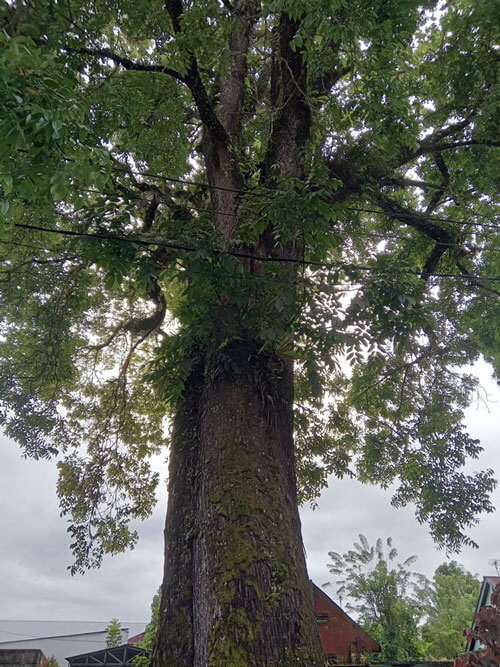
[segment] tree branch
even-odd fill
[[[425,191],[433,189],[440,189],[441,185],[421,180],[404,177],[392,177],[385,180],[385,183],[389,185],[394,185],[404,187],[416,187],[421,189]]]
[[[321,75],[312,83],[312,88],[317,91],[322,95],[325,95],[329,93],[334,85],[347,74],[352,71],[352,66],[345,66],[344,68],[338,69],[333,69],[328,72]]]
[[[272,130],[261,174],[261,181],[265,182],[271,179],[271,165],[279,164],[283,173],[288,173],[300,178],[303,168],[302,161],[304,148],[310,132],[311,116],[309,103],[305,93],[307,85],[307,67],[300,48],[292,49],[292,42],[300,26],[300,22],[291,19],[287,12],[282,11],[278,27],[279,48],[277,61],[273,65],[271,80],[271,103],[279,109]]]
[[[427,282],[430,276],[435,270],[441,258],[451,246],[442,244],[437,242],[434,247],[425,263],[421,273],[421,279]]]
[[[100,48],[94,49],[83,47],[76,48],[68,46],[63,46],[64,50],[69,53],[83,55],[87,55],[93,57],[103,58],[111,60],[125,69],[131,71],[139,71],[164,74],[171,76],[176,80],[183,83],[187,83],[184,77],[174,69],[160,65],[156,65],[134,61],[128,58],[115,53],[110,48]]]
[[[192,94],[199,112],[202,121],[208,130],[213,140],[222,145],[227,146],[230,142],[229,137],[224,127],[218,117],[211,102],[206,89],[202,81],[196,57],[192,54],[189,60],[189,67],[185,75],[182,80],[187,84]],[[166,0],[165,6],[170,16],[175,35],[182,33],[181,18],[183,13],[183,9],[181,0]]]
[[[455,244],[455,240],[447,230],[428,221],[427,217],[415,211],[412,211],[403,207],[388,197],[380,193],[375,193],[373,197],[384,213],[417,230],[424,234],[438,243],[449,246]]]
[[[425,213],[428,214],[432,213],[434,211],[446,190],[449,185],[450,179],[449,171],[441,153],[437,151],[436,156],[436,164],[442,176],[442,184],[437,190],[432,197],[426,209]]]
[[[479,146],[500,147],[500,141],[488,140],[471,139],[459,141],[437,144],[427,147],[422,145],[415,155],[417,157],[425,154],[431,152],[450,150],[461,147],[465,147],[477,145]]]
[[[221,121],[230,135],[233,139],[238,136],[241,128],[242,120],[241,108],[245,90],[245,80],[247,69],[247,54],[249,46],[251,33],[256,19],[256,6],[254,0],[236,0],[233,13],[240,25],[229,35],[229,48],[232,58],[232,64],[228,73],[221,81],[220,90]]]

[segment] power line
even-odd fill
[[[168,182],[172,182],[187,185],[192,185],[205,188],[219,190],[227,192],[231,192],[242,195],[247,194],[251,194],[254,196],[259,196],[269,198],[273,196],[269,194],[260,193],[249,190],[245,190],[225,187],[223,186],[218,186],[205,182],[198,182],[166,176],[159,174],[155,174],[151,172],[142,172],[138,170],[124,168],[113,166],[111,170],[141,176],[145,176]]]
[[[475,221],[461,221],[449,218],[427,215],[421,212],[410,213],[402,212],[396,214],[377,209],[344,206],[342,210],[347,210],[353,212],[362,212],[383,215],[390,218],[396,219],[417,217],[423,220],[468,226],[480,227],[492,229],[500,230],[500,225],[496,225],[487,223],[482,223]],[[238,189],[218,186],[205,182],[197,182],[184,179],[180,179],[150,172],[142,172],[138,170],[129,169],[118,167],[112,167],[112,170],[135,175],[143,177],[143,176],[176,183],[201,187],[244,195],[250,195],[256,197],[272,198],[271,194],[263,193],[247,189]],[[207,209],[198,208],[190,205],[182,204],[181,206],[191,209],[209,212],[230,217],[238,217],[238,215],[230,212],[214,211]],[[264,188],[270,191],[271,193],[271,188]],[[480,217],[486,217],[484,214]]]
[[[342,209],[354,212],[364,212],[376,214],[399,220],[403,222],[402,218],[410,219],[416,217],[422,220],[430,221],[443,222],[459,225],[485,228],[486,229],[492,229],[500,231],[500,225],[491,224],[472,221],[460,221],[452,219],[427,216],[419,212],[413,213],[393,213],[385,212],[381,210],[364,208],[350,207],[346,206]],[[183,202],[178,204],[179,208],[186,208],[186,209],[209,213],[215,215],[222,215],[236,218],[241,216],[232,212],[214,211],[211,209],[194,206]],[[459,244],[440,242],[440,245],[453,247],[452,246],[460,247]],[[128,194],[126,198],[142,201],[141,197]],[[409,240],[402,237],[393,236],[392,238],[398,238],[402,240]],[[85,190],[91,193],[98,194],[98,192],[91,190]],[[425,235],[421,230],[415,230]],[[105,194],[112,196],[110,192]],[[82,210],[89,207],[82,207]]]
[[[406,218],[409,220],[413,218],[417,218],[421,220],[440,222],[469,226],[479,227],[491,229],[500,230],[500,225],[497,225],[472,221],[460,221],[448,218],[429,216],[419,212],[411,213],[404,212],[394,213],[387,212],[380,210],[366,208],[348,207],[347,206],[343,209],[355,212],[363,212],[376,214],[400,220]]]
[[[380,232],[372,231],[363,233],[363,238],[374,239],[379,239],[382,241],[387,241],[398,240],[410,242],[415,240],[412,238],[394,234],[384,234]],[[500,248],[484,248],[462,245],[459,243],[440,241],[438,245],[453,248],[462,248],[470,252],[476,252],[478,251],[492,253],[500,253]]]
[[[210,249],[209,253],[220,256],[224,255],[266,263],[287,263],[333,270],[355,271],[357,270],[382,275],[390,272],[378,270],[376,267],[349,263],[338,263],[318,262],[296,258],[282,257],[263,257],[250,253],[217,249]],[[155,240],[149,240],[130,238],[121,236],[84,232],[78,232],[71,230],[52,229],[40,226],[15,223],[15,227],[48,233],[53,233],[73,237],[79,237],[134,244],[146,247],[162,247],[189,252],[198,252],[202,249],[175,243],[170,243],[159,239]],[[500,282],[500,276],[483,276],[471,274],[438,273],[434,272],[426,275],[441,278],[457,278],[465,280]],[[407,269],[397,272],[401,275],[409,275],[420,276],[422,272],[418,270],[412,271]]]
[[[139,170],[113,165],[110,170],[114,171],[131,174],[135,176],[146,177],[164,181],[207,188],[213,190],[218,190],[243,195],[248,195],[259,197],[272,198],[275,191],[265,186],[259,186],[270,193],[259,192],[247,189],[240,189],[214,185],[207,182],[198,182],[186,179],[182,179],[146,171],[142,172]],[[430,221],[470,226],[475,226],[500,230],[500,225],[496,225],[471,221],[461,221],[449,218],[427,215],[421,212],[409,213],[403,211],[397,214],[386,212],[382,210],[368,208],[344,206],[342,209],[354,212],[361,212],[372,213],[396,219],[416,217]],[[237,217],[237,214],[219,211],[215,212],[208,209],[197,209],[204,210],[214,213],[231,217]],[[64,161],[68,161],[73,162],[73,159],[63,156]],[[188,208],[192,208],[197,210],[196,207],[185,205]],[[486,215],[477,213],[482,217],[487,217]]]

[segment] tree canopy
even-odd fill
[[[216,559],[192,567],[209,581],[230,582],[231,595],[214,591],[214,608],[231,617],[234,594],[253,590],[256,605],[280,608],[279,625],[296,589],[305,600],[307,580],[300,556],[294,464],[302,500],[315,498],[331,474],[394,487],[393,505],[414,504],[418,521],[427,523],[436,542],[452,551],[472,542],[467,531],[481,513],[492,511],[493,471],[477,471],[470,463],[482,450],[463,425],[463,412],[478,390],[468,366],[482,354],[500,376],[500,255],[498,211],[498,16],[494,3],[399,0],[215,0],[17,1],[4,3],[0,20],[0,121],[1,307],[0,372],[1,424],[30,457],[58,456],[60,509],[69,521],[75,572],[99,565],[103,556],[133,546],[137,537],[129,522],[150,514],[158,480],[147,459],[166,444],[167,417],[176,414],[171,461],[170,556],[181,574],[192,555]],[[250,630],[239,617],[248,646],[271,625],[261,622]],[[241,643],[223,647],[228,665],[243,661]],[[222,648],[223,623],[215,627],[210,646]],[[251,569],[267,586],[241,584]],[[168,590],[184,590],[172,573]],[[291,574],[302,570],[300,586]],[[222,541],[208,545],[209,533]],[[211,533],[202,523],[210,516]]]
[[[462,425],[463,410],[474,395],[477,380],[458,369],[483,354],[499,373],[499,282],[500,274],[497,207],[498,24],[493,3],[454,2],[439,9],[434,2],[311,2],[306,8],[291,1],[229,4],[209,0],[195,3],[77,2],[3,5],[1,43],[2,144],[0,149],[2,194],[2,422],[7,434],[17,439],[30,457],[61,455],[59,493],[63,513],[71,515],[77,568],[99,563],[103,551],[119,551],[136,540],[127,527],[129,519],[149,514],[157,480],[146,461],[164,442],[163,418],[180,394],[191,365],[189,350],[216,339],[220,348],[235,338],[257,340],[261,350],[276,349],[296,360],[296,430],[302,498],[313,498],[331,474],[357,474],[361,480],[385,485],[399,479],[394,505],[415,504],[418,521],[427,521],[437,542],[458,549],[478,513],[492,510],[486,495],[493,488],[492,472],[464,472],[463,465],[481,451]],[[291,131],[279,109],[290,93],[272,90],[274,67],[293,67],[297,59],[308,65],[302,80],[288,82],[306,100],[311,130],[303,148],[305,175],[273,171],[273,133]],[[239,126],[231,140],[240,191],[211,188],[200,123],[223,136],[232,121]],[[219,118],[221,80],[232,73],[233,31],[239,24],[248,50],[234,117]],[[230,212],[214,227],[213,202],[234,195],[242,221],[235,230]],[[291,28],[286,65],[274,52],[280,16],[288,15]],[[271,250],[266,255],[256,246],[267,230],[272,230]],[[291,241],[300,249],[298,258],[279,257]],[[241,270],[246,261],[257,266],[255,272]]]

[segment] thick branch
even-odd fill
[[[320,94],[325,95],[329,93],[335,84],[347,74],[352,71],[352,66],[346,66],[339,69],[334,69],[334,68],[318,77],[312,84],[312,88]]]
[[[155,192],[147,209],[144,220],[142,231],[146,233],[150,231],[154,222],[155,216],[160,203],[160,200]]]
[[[384,183],[388,185],[392,185],[404,187],[416,187],[426,191],[434,189],[441,190],[441,185],[418,179],[415,179],[402,176],[400,178],[399,176],[386,179]]]
[[[421,273],[422,280],[427,281],[430,276],[435,270],[441,258],[450,247],[448,244],[446,245],[437,242],[434,247],[425,263]]]
[[[455,247],[454,239],[450,233],[445,229],[434,224],[417,212],[406,209],[384,195],[378,194],[375,198],[378,204],[385,213],[422,233],[429,238],[435,241],[435,245],[425,263],[421,273],[422,280],[427,281],[429,277],[435,270],[442,256],[451,248]],[[441,191],[438,191],[437,195],[441,196]]]
[[[252,30],[256,17],[256,8],[254,0],[236,0],[234,8],[232,12],[237,22],[229,37],[229,48],[232,60],[231,66],[227,74],[221,81],[220,90],[221,121],[232,138],[237,137],[240,131],[242,119],[241,109],[245,88],[245,78],[247,70],[247,54]]]
[[[500,141],[487,139],[472,139],[446,140],[456,136],[468,127],[472,122],[474,114],[457,123],[452,124],[444,128],[440,128],[421,140],[416,150],[403,149],[398,161],[399,167],[421,156],[432,153],[464,147],[480,145],[496,147],[500,146]]]
[[[500,147],[500,141],[475,139],[470,139],[466,140],[462,140],[453,142],[447,142],[437,143],[428,147],[422,145],[415,155],[417,157],[425,154],[431,152],[451,150],[461,147],[475,146],[475,145],[479,146]]]
[[[180,73],[173,69],[164,66],[145,63],[134,61],[128,58],[115,53],[110,48],[102,48],[94,49],[83,47],[77,48],[66,46],[64,48],[65,52],[76,54],[108,59],[123,67],[124,69],[132,71],[139,71],[164,74],[168,75],[180,82],[187,83],[185,79]]]
[[[192,54],[189,60],[189,67],[183,79],[188,86],[192,94],[199,112],[202,121],[210,133],[213,140],[223,145],[229,145],[229,137],[224,127],[218,117],[211,102],[206,89],[202,81],[196,57]],[[166,0],[165,6],[170,16],[175,34],[178,35],[182,32],[181,19],[183,13],[183,9],[181,0]]]
[[[415,211],[412,211],[403,207],[388,197],[380,193],[374,195],[375,202],[379,205],[383,212],[390,216],[419,231],[443,246],[449,246],[454,244],[454,239],[447,230],[435,224],[428,221],[427,217]]]
[[[441,153],[437,151],[436,156],[436,164],[442,176],[442,182],[441,186],[433,195],[426,209],[426,214],[432,213],[438,205],[442,197],[449,185],[450,179],[449,171]]]
[[[307,68],[300,48],[292,49],[292,43],[301,23],[291,19],[287,12],[282,12],[278,27],[279,49],[277,63],[274,64],[271,79],[271,100],[279,110],[274,123],[262,172],[263,183],[271,179],[271,168],[278,163],[281,173],[289,173],[297,177],[302,176],[305,144],[309,137],[311,121],[310,107],[305,93],[307,85]]]

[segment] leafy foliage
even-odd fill
[[[396,562],[398,554],[389,537],[386,541],[386,554],[380,537],[372,547],[364,535],[359,535],[360,541],[354,544],[354,549],[342,555],[330,551],[331,562],[328,566],[331,574],[336,575],[336,592],[341,604],[356,615],[363,626],[381,645],[383,651],[377,655],[377,660],[452,660],[464,650],[464,629],[473,617],[480,586],[479,580],[455,561],[443,563],[437,568],[431,582],[425,576],[411,572],[410,568],[417,559],[414,555],[400,563]]]
[[[398,554],[389,537],[386,541],[387,554],[385,554],[383,541],[379,537],[374,546],[370,546],[365,536],[360,534],[358,543],[354,543],[354,549],[341,556],[335,552],[329,553],[332,563],[328,565],[330,573],[340,578],[336,580],[337,594],[343,606],[355,613],[363,626],[381,646],[381,653],[377,654],[377,660],[399,661],[406,660],[417,660],[423,657],[417,624],[420,616],[420,609],[413,595],[415,587],[422,577],[411,572],[409,568],[416,560],[416,556],[409,557],[402,563],[395,563]]]
[[[366,483],[397,484],[394,505],[415,504],[418,521],[428,522],[435,541],[453,551],[472,543],[467,531],[482,512],[491,512],[492,471],[476,472],[470,464],[482,451],[462,426],[464,410],[477,393],[476,380],[460,370],[483,354],[500,376],[500,253],[497,192],[498,26],[494,3],[397,1],[287,0],[252,2],[69,1],[65,4],[43,1],[4,3],[0,20],[0,123],[1,307],[0,374],[1,424],[30,457],[58,457],[60,506],[69,523],[75,572],[100,564],[103,555],[133,546],[137,537],[129,522],[151,513],[157,479],[147,459],[167,443],[167,423],[194,363],[207,349],[218,352],[222,369],[228,362],[224,349],[233,341],[245,341],[259,359],[271,353],[296,361],[297,464],[303,501],[315,498],[331,474],[356,476]],[[213,185],[222,152],[232,166],[230,186]],[[277,148],[296,144],[301,168],[287,167],[288,153]],[[231,101],[225,96],[228,89],[240,91]],[[234,51],[237,37],[245,53]]]
[[[161,596],[161,589],[160,587],[154,596],[151,605],[151,616],[150,621],[146,627],[144,638],[139,645],[146,650],[151,651],[157,634],[159,615]]]
[[[419,591],[419,597],[426,620],[421,630],[426,656],[431,659],[454,659],[463,651],[464,643],[463,631],[473,617],[480,589],[480,583],[477,578],[454,561],[440,565],[435,571],[432,583],[426,582]]]
[[[60,667],[58,662],[54,655],[52,655],[46,660],[45,664],[44,662],[45,667]]]
[[[137,644],[140,647],[151,653],[153,650],[155,640],[157,636],[158,630],[159,614],[161,598],[161,586],[154,596],[151,605],[151,616],[150,621],[146,627],[143,640]],[[136,656],[134,659],[134,664],[138,667],[148,667],[150,663],[150,658],[146,656]]]

